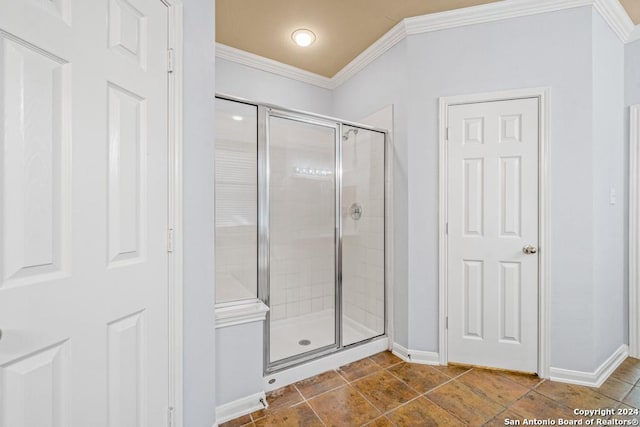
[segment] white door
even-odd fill
[[[536,252],[538,243],[538,98],[456,105],[448,108],[447,176],[448,224],[447,257],[448,295],[448,361],[453,362],[537,373],[538,319],[538,256]]]
[[[0,330],[0,427],[118,427],[163,426],[167,424],[168,388],[168,267],[166,245],[167,215],[167,8],[158,0],[0,0]]]

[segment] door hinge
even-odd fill
[[[445,234],[448,235],[448,230],[449,232],[448,227],[448,221],[445,225]]]
[[[167,65],[168,73],[173,73],[174,71],[174,50],[170,47],[167,52]]]
[[[445,132],[445,141],[449,141],[449,127],[446,127]]]
[[[174,415],[174,408],[169,406],[167,415],[168,417],[168,427],[172,427],[174,424],[174,419],[173,421]]]
[[[445,329],[448,329],[448,315],[445,319]]]
[[[167,251],[169,252],[173,252],[174,248],[174,229],[168,229],[167,236]]]

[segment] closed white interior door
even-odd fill
[[[0,427],[114,427],[165,426],[167,422],[168,390],[168,268],[166,244],[167,222],[167,8],[158,0],[0,0],[0,330]]]
[[[537,98],[456,105],[448,108],[447,174],[448,226],[447,242],[448,360],[453,362],[537,373],[538,332],[538,172],[539,118]]]

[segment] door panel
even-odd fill
[[[521,308],[522,304],[521,296],[522,292],[521,268],[521,264],[516,262],[500,262],[500,287],[499,291],[500,313],[500,341],[505,342],[509,342],[520,343],[521,339],[522,319],[522,312]]]
[[[3,366],[3,378],[2,391],[5,403],[2,408],[3,412],[2,426],[42,426],[61,427],[70,425],[70,417],[67,409],[69,402],[68,390],[69,364],[69,344],[65,341],[48,347],[27,355]]]
[[[160,0],[0,0],[0,165],[0,329],[0,427],[166,426],[168,401],[168,268],[166,246],[167,216],[167,10]]]
[[[463,209],[465,216],[465,223],[464,232],[465,236],[482,236],[484,227],[484,210],[483,206],[484,200],[484,187],[483,183],[484,177],[484,163],[483,159],[464,159],[464,204]]]
[[[523,246],[538,246],[538,99],[532,98],[450,106],[448,112],[449,139],[447,143],[448,181],[448,268],[448,361],[532,372],[537,371],[538,309],[538,255],[523,253]]]
[[[464,306],[463,310],[464,320],[464,338],[476,338],[483,339],[484,307],[483,295],[484,287],[483,261],[473,260],[464,260],[464,291]]]
[[[4,151],[2,159],[2,188],[4,212],[3,230],[2,287],[31,284],[58,276],[68,267],[68,257],[63,251],[69,236],[63,225],[69,214],[63,201],[69,190],[69,182],[66,173],[69,165],[63,153],[68,153],[70,144],[65,123],[68,113],[64,105],[70,94],[69,75],[69,64],[54,55],[18,39],[0,33],[0,55],[4,73],[0,75],[4,121]]]

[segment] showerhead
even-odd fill
[[[345,141],[349,138],[349,134],[353,132],[354,136],[358,134],[358,129],[354,128],[349,128],[343,135],[343,140]]]

